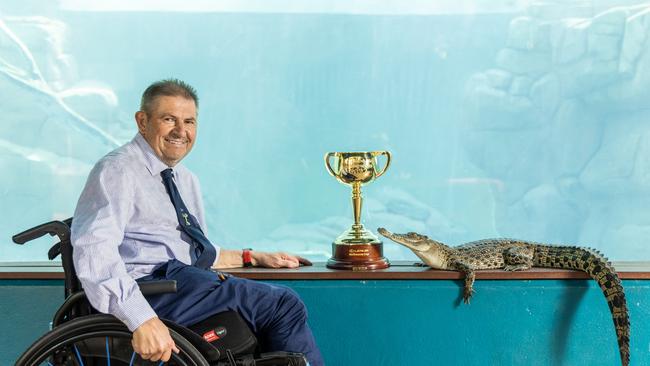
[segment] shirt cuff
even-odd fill
[[[112,314],[125,324],[131,332],[135,331],[138,327],[148,320],[158,316],[141,293],[138,292],[125,301],[121,303],[119,307]]]
[[[221,247],[219,246],[215,246],[213,245],[216,251],[216,254],[215,259],[212,265],[211,264],[211,268],[216,268],[217,263],[219,259],[221,252]]]

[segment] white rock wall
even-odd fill
[[[466,151],[470,160],[488,176],[505,181],[505,190],[496,192],[500,204],[495,226],[502,234],[571,242],[603,248],[612,258],[647,259],[650,255],[650,210],[650,114],[650,5],[619,7],[603,10],[601,5],[568,7],[564,4],[550,2],[531,6],[526,15],[511,20],[506,44],[496,55],[493,68],[472,76],[467,82],[466,101],[469,107],[464,119],[467,134]]]

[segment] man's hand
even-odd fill
[[[250,251],[252,263],[255,266],[271,268],[296,268],[302,265],[309,266],[313,264],[310,261],[304,258],[282,252],[270,253],[266,252]],[[236,250],[222,249],[217,261],[214,263],[213,268],[219,269],[236,268],[242,267],[243,261],[242,254],[242,250]]]
[[[179,353],[179,351],[170,335],[169,330],[159,318],[155,317],[148,320],[137,328],[133,333],[132,345],[135,352],[139,354],[145,360],[157,361],[161,360],[167,362],[171,356],[171,352]]]
[[[297,256],[281,252],[272,253],[251,251],[251,255],[253,264],[255,266],[271,268],[296,268],[300,266],[300,264],[308,266],[313,265],[310,261],[304,258]]]

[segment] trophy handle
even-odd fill
[[[330,158],[333,157],[337,157],[338,159],[338,153],[332,152],[328,152],[330,153],[326,153],[324,157],[326,167],[328,171],[332,176],[336,177],[338,176],[338,172],[335,172],[332,168],[330,164]]]
[[[373,152],[373,157],[379,157],[377,156],[385,155],[387,160],[386,159],[386,164],[382,170],[381,171],[377,171],[377,167],[375,165],[376,178],[381,177],[379,176],[383,175],[390,165],[391,161],[391,155],[389,151],[381,151],[377,152]]]

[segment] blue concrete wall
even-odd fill
[[[477,281],[476,294],[470,306],[459,303],[460,282],[443,280],[364,281],[277,281],[295,289],[303,297],[310,311],[310,320],[328,365],[489,365],[615,365],[620,364],[614,331],[607,306],[600,291],[590,280],[537,280]],[[0,311],[4,316],[0,338],[0,365],[9,365],[36,338],[47,329],[50,316],[62,301],[62,281],[0,281]],[[630,310],[632,329],[631,347],[632,355],[631,365],[650,365],[650,329],[645,325],[650,323],[650,281],[624,280]]]

